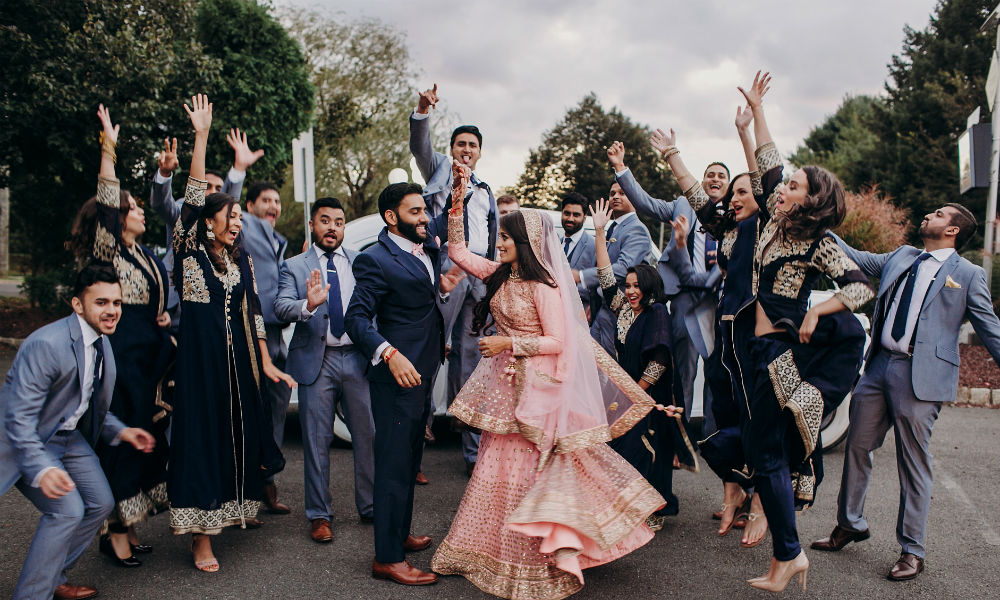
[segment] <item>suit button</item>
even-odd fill
[[[60,423],[65,422],[65,418],[60,418]]]
[[[329,319],[329,315],[323,315],[324,320],[325,319]]]

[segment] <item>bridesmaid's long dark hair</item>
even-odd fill
[[[526,281],[537,281],[555,288],[557,284],[535,256],[531,247],[523,215],[518,209],[505,215],[499,219],[499,227],[511,237],[515,244],[519,269],[519,278]],[[508,280],[512,268],[510,263],[501,263],[497,270],[483,280],[486,287],[486,294],[474,307],[471,336],[480,336],[490,320],[490,302],[502,284]]]

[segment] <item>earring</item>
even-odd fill
[[[207,229],[206,238],[210,240],[214,240],[215,239],[215,235],[213,231],[212,230],[212,226],[211,224],[207,224]]]

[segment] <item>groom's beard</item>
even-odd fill
[[[422,235],[417,232],[417,224],[408,223],[397,217],[398,221],[397,228],[400,235],[412,242],[416,244],[420,244],[426,242],[427,238],[427,235]]]

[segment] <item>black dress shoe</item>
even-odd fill
[[[853,532],[843,528],[838,525],[834,529],[829,537],[818,540],[812,543],[810,547],[815,550],[830,552],[835,552],[841,550],[848,544],[852,542],[860,542],[866,540],[871,536],[867,529],[859,532]]]
[[[132,553],[135,554],[147,554],[153,552],[153,547],[149,545],[139,544],[130,544]]]
[[[119,558],[115,552],[108,535],[100,537],[99,550],[115,561],[119,566],[127,568],[132,568],[141,566],[143,563],[132,555],[126,558]]]
[[[373,515],[359,515],[360,522],[366,524],[370,524],[374,522],[374,520]]]

